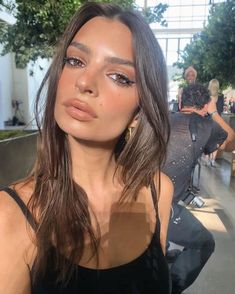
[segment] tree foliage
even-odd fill
[[[191,43],[187,45],[183,52],[181,53],[180,60],[175,64],[180,68],[185,68],[191,65],[195,67],[198,72],[197,80],[200,82],[205,83],[209,81],[213,78],[217,78],[220,82],[222,89],[230,85],[235,86],[235,0],[228,0],[224,3],[214,4],[211,8],[207,25],[200,34],[194,35]]]
[[[8,1],[0,0],[3,5],[8,5],[16,19],[16,23],[12,26],[0,25],[0,41],[4,47],[2,54],[3,55],[9,52],[15,52],[15,58],[16,66],[20,68],[24,68],[30,60],[35,61],[38,57],[45,58],[50,58],[53,54],[55,45],[62,34],[69,20],[78,8],[81,5],[89,1],[83,0],[29,0],[31,1],[25,0]],[[147,9],[143,11],[144,14],[150,23],[156,21],[165,25],[163,18],[163,14],[167,7],[167,5],[160,4],[151,9]],[[139,9],[135,4],[135,0],[117,0],[115,1],[107,0],[105,1],[95,1],[98,2],[112,2],[124,7],[132,7]]]
[[[168,6],[169,5],[165,4],[159,3],[159,4],[153,7],[146,7],[142,12],[145,17],[150,25],[150,23],[159,23],[163,26],[167,26],[166,20],[164,19],[163,18],[163,14],[166,10]]]

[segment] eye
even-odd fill
[[[85,63],[80,59],[76,57],[65,57],[64,60],[65,64],[72,67],[84,67],[85,65]]]
[[[118,73],[113,73],[115,74],[109,74],[109,77],[116,83],[121,86],[125,86],[127,87],[133,85],[135,82],[129,79],[126,75]]]

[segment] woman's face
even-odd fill
[[[90,141],[103,142],[117,139],[130,124],[133,121],[135,112],[138,106],[138,98],[136,84],[135,69],[133,64],[134,58],[133,53],[132,36],[129,28],[120,22],[103,17],[95,17],[86,23],[77,33],[67,50],[66,57],[66,62],[61,75],[58,86],[54,113],[56,121],[62,130],[77,139]]]
[[[186,80],[188,84],[194,84],[196,80],[196,76],[194,72],[193,71],[189,71],[186,77]]]

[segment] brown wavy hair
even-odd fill
[[[29,207],[37,220],[36,240],[37,252],[34,268],[35,277],[45,273],[53,256],[53,265],[58,274],[58,281],[65,281],[72,273],[72,265],[80,260],[84,249],[84,236],[86,232],[90,238],[94,254],[98,255],[97,251],[99,243],[99,226],[93,228],[91,224],[91,218],[88,208],[88,198],[84,189],[74,182],[71,165],[71,155],[66,133],[61,130],[54,119],[54,109],[58,84],[64,65],[64,58],[68,47],[76,34],[85,23],[96,16],[101,16],[120,21],[128,27],[132,33],[137,86],[139,98],[139,113],[138,124],[127,144],[124,139],[125,134],[121,135],[115,150],[117,167],[121,172],[121,176],[124,186],[121,201],[128,197],[135,199],[141,187],[148,186],[153,180],[155,172],[160,169],[165,157],[169,131],[167,100],[167,79],[165,61],[159,45],[149,26],[138,12],[123,10],[115,5],[88,2],[76,12],[64,33],[58,45],[54,58],[37,94],[35,111],[39,129],[39,137],[37,158],[33,173],[35,188],[29,203]],[[54,247],[56,248],[52,256],[51,252]],[[43,109],[44,116],[39,114]],[[40,103],[44,98],[44,104]],[[66,259],[61,257],[66,255]]]

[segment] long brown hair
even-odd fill
[[[159,170],[165,157],[167,143],[169,135],[169,128],[167,104],[167,87],[166,68],[162,52],[151,30],[140,14],[132,11],[123,11],[120,7],[110,4],[87,3],[75,14],[60,41],[55,56],[38,92],[36,103],[36,114],[39,130],[39,139],[37,161],[34,169],[35,189],[29,203],[30,208],[38,221],[38,226],[36,232],[37,257],[34,265],[35,275],[44,274],[48,265],[52,248],[56,246],[53,262],[55,268],[58,272],[58,279],[64,281],[71,273],[72,264],[79,261],[83,253],[84,247],[84,234],[88,232],[95,255],[97,251],[99,235],[95,231],[91,224],[91,218],[88,208],[88,199],[85,191],[73,181],[70,151],[67,136],[58,126],[54,117],[54,108],[58,83],[64,64],[64,59],[67,48],[78,31],[87,21],[97,16],[102,16],[120,21],[128,27],[132,32],[135,57],[136,80],[139,98],[138,124],[131,139],[126,143],[123,134],[120,138],[115,151],[117,162],[117,169],[121,166],[121,175],[124,186],[122,200],[129,195],[134,199],[141,187],[149,185],[157,169]],[[47,94],[44,100],[44,105],[40,105],[43,95],[45,89]],[[43,106],[45,115],[40,116],[40,111]],[[66,255],[66,259],[61,258],[61,253]],[[97,226],[96,231],[100,232]]]

